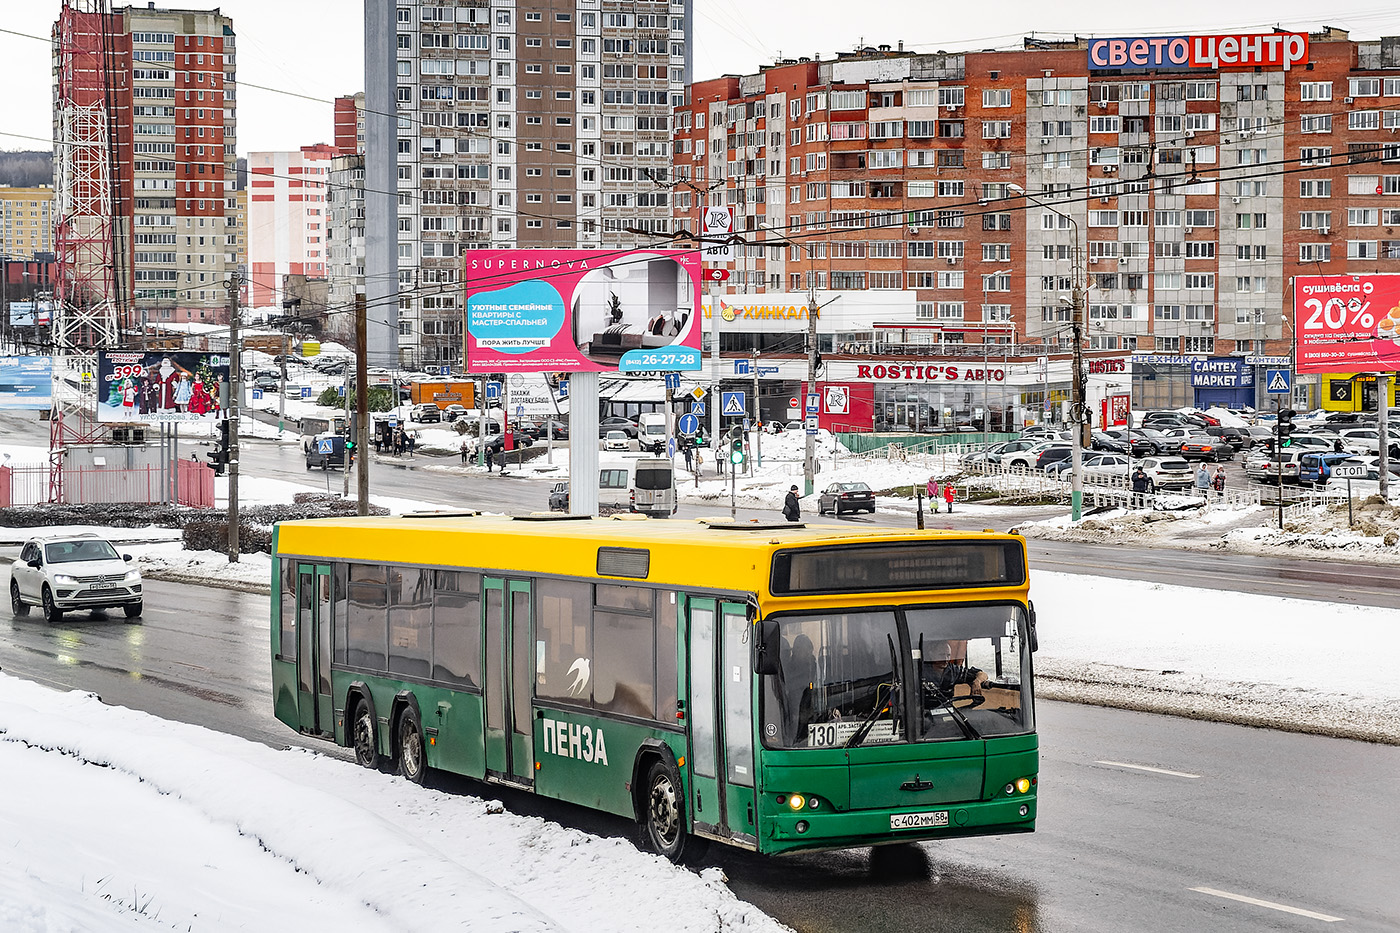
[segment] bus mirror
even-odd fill
[[[780,669],[780,648],[782,643],[778,622],[767,618],[760,623],[760,640],[756,663],[756,671],[761,675],[778,674]]]
[[[1033,602],[1029,602],[1028,629],[1028,633],[1031,651],[1034,652],[1038,651],[1037,618],[1035,608]]]

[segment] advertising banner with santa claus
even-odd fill
[[[113,352],[98,353],[97,382],[97,420],[101,423],[161,423],[216,422],[226,417],[229,377],[229,355],[192,352]]]

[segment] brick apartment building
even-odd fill
[[[215,10],[158,9],[153,5],[114,8],[110,17],[114,51],[112,132],[118,154],[112,184],[119,253],[117,262],[123,290],[133,309],[133,321],[225,321],[225,278],[235,269],[227,261],[228,197],[233,190],[236,143],[235,37],[231,19]],[[79,21],[96,29],[96,17]]]
[[[1084,40],[1059,43],[1027,40],[1021,50],[925,55],[882,46],[819,61],[785,61],[753,74],[694,83],[675,115],[675,220],[694,230],[701,201],[734,208],[736,229],[753,245],[737,248],[723,300],[741,304],[782,292],[801,305],[810,286],[822,303],[840,294],[820,338],[830,371],[852,371],[848,397],[870,407],[872,427],[919,429],[981,421],[979,392],[928,384],[934,377],[870,379],[873,366],[891,360],[1007,358],[1009,365],[987,406],[994,428],[1031,421],[1066,396],[1070,308],[1077,234],[1086,290],[1086,344],[1095,373],[1131,372],[1134,405],[1258,405],[1267,398],[1255,371],[1290,354],[1291,279],[1294,275],[1400,271],[1400,37],[1360,43],[1332,29],[1306,37],[1281,35],[1220,41],[1222,57],[1240,45],[1261,57],[1242,68],[1193,67],[1182,57],[1151,57],[1170,40],[1123,45],[1134,58],[1113,59],[1120,49]],[[743,316],[721,336],[724,350],[776,352],[768,323],[745,332]],[[1327,403],[1337,374],[1299,387],[1299,404]],[[786,395],[797,369],[785,366],[775,394]],[[1028,360],[1039,354],[1053,358],[1045,369]],[[1126,393],[1127,377],[1104,393]]]

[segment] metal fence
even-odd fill
[[[191,460],[176,461],[176,469],[172,474],[152,465],[133,469],[63,468],[63,501],[68,504],[114,503],[153,504],[170,501],[189,507],[214,507],[215,501],[213,469],[208,465]],[[0,468],[0,506],[29,506],[47,503],[50,498],[50,466],[46,464],[17,464]]]

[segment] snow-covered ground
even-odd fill
[[[0,928],[9,933],[304,930],[405,931],[577,931],[583,933],[656,929],[662,917],[667,931],[775,933],[785,928],[730,893],[718,868],[694,875],[619,839],[600,838],[534,817],[512,815],[493,801],[429,790],[331,757],[299,750],[276,750],[212,731],[105,704],[91,694],[65,693],[0,674],[0,772],[7,776],[0,802],[0,848]]]

